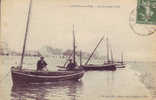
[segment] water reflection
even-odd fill
[[[11,90],[11,94],[12,100],[49,100],[53,99],[60,100],[60,98],[63,98],[65,100],[77,100],[77,98],[81,93],[82,86],[82,82],[80,81],[65,81],[61,82],[45,83],[36,84],[22,85],[16,85],[16,86],[14,85]]]
[[[132,63],[126,65],[128,66],[124,69],[119,69],[113,72],[103,71],[87,71],[82,79],[82,82],[62,82],[52,83],[36,84],[20,86],[13,86],[13,88],[11,82],[12,84],[11,76],[7,78],[0,84],[0,89],[4,91],[1,93],[4,98],[7,98],[3,100],[10,100],[10,96],[12,100],[116,100],[114,99],[123,100],[134,100],[133,96],[139,96],[140,98],[141,100],[145,100],[149,99],[141,96],[148,96],[147,89],[145,88],[149,89],[152,93],[152,97],[156,97],[156,89],[155,87],[156,79],[155,77],[156,63],[146,63],[138,62],[136,63]],[[2,68],[3,70],[1,74],[4,76],[9,72],[10,72],[10,68],[7,66],[13,65],[15,61],[17,61],[18,57],[3,57],[4,60]],[[53,66],[60,65],[60,59],[49,59],[48,57],[47,61],[49,65],[49,70],[54,70],[54,67],[50,67]],[[35,70],[35,65],[38,58],[36,59],[28,57],[24,60],[27,62],[36,62],[32,65],[25,68],[34,68]],[[145,84],[146,88],[142,85],[138,79],[142,79],[141,80],[141,82]],[[151,75],[143,74],[146,72],[151,73]],[[140,73],[136,73],[137,70]],[[142,90],[139,93],[138,90]],[[52,62],[52,61],[56,61],[57,62]],[[5,95],[2,94],[3,92]],[[61,62],[64,63],[64,61]],[[130,69],[133,68],[133,70]],[[125,97],[127,96],[128,98]]]
[[[114,78],[114,74],[116,73],[112,72],[108,72],[106,78],[107,76],[107,84],[106,84],[108,88],[108,91],[106,91],[110,93],[109,94],[108,96],[113,96],[113,89],[115,81]]]

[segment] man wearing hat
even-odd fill
[[[67,66],[67,70],[72,70],[77,66],[72,62],[72,58],[71,60],[70,58],[69,63]]]
[[[44,60],[44,58],[45,57],[41,56],[39,61],[37,63],[37,71],[40,71],[47,66],[47,64]]]

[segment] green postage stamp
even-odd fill
[[[152,24],[156,25],[156,0],[138,0],[137,7],[137,14],[136,23],[141,24]]]

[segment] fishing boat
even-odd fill
[[[116,66],[113,64],[105,64],[101,65],[93,64],[89,64],[87,65],[83,65],[82,67],[86,70],[97,70],[101,71],[105,70],[110,71],[115,71],[116,70]]]
[[[119,68],[125,68],[126,66],[127,65],[122,62],[116,62],[116,67]]]
[[[107,62],[103,64],[99,65],[95,64],[88,64],[88,63],[93,55],[95,51],[103,40],[104,36],[100,39],[100,40],[97,45],[93,51],[84,65],[81,66],[86,70],[97,70],[101,71],[104,70],[111,71],[115,71],[116,70],[116,66],[114,62],[113,64],[113,60],[112,49],[111,51],[111,55],[112,61],[110,61],[109,56],[110,51],[109,53],[108,37],[107,40],[107,46],[106,44],[107,48]]]
[[[27,69],[20,70],[17,68],[12,67],[11,70],[13,84],[17,84],[34,83],[49,82],[63,81],[70,80],[78,80],[84,75],[84,71],[80,70],[66,71],[67,70],[61,71],[55,71],[51,72],[53,71],[42,72],[38,72],[35,70],[25,70]]]
[[[124,59],[123,56],[123,52],[121,55],[121,61],[116,62],[117,69],[118,68],[125,68],[126,66],[126,65],[123,59]]]
[[[53,71],[38,71],[34,70],[22,69],[23,65],[23,62],[25,53],[25,49],[26,45],[27,37],[29,26],[30,15],[31,13],[32,0],[30,0],[28,14],[26,26],[26,28],[24,40],[22,54],[21,58],[20,65],[16,67],[11,67],[11,71],[12,79],[13,84],[25,84],[32,83],[49,82],[63,81],[68,80],[78,80],[82,78],[84,74],[84,70],[80,69],[70,70],[69,72],[69,70]],[[73,45],[74,45],[73,48],[74,53],[75,51],[75,39],[72,39],[74,40]],[[75,38],[74,33],[73,31],[73,37]],[[75,54],[74,56],[74,63],[75,61]]]

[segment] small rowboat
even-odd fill
[[[90,64],[86,65],[82,65],[83,69],[86,70],[100,70],[100,71],[104,70],[111,71],[115,71],[116,69],[116,68],[115,64],[109,64],[99,65]]]
[[[21,84],[26,83],[24,84],[30,83],[34,83],[49,82],[63,81],[68,80],[78,80],[83,77],[84,73],[84,71],[82,70],[75,70],[69,71],[65,70],[59,71],[40,71],[32,70],[24,69],[20,70],[16,68],[12,67],[11,70],[11,72],[13,84]]]

